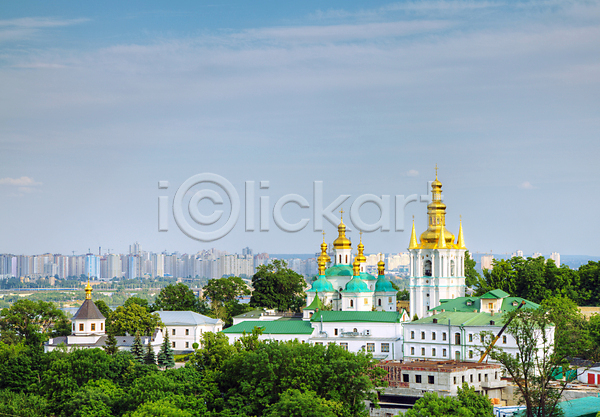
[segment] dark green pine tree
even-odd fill
[[[103,347],[103,348],[107,354],[112,355],[116,354],[118,351],[117,341],[116,337],[112,334],[109,333],[104,346]]]
[[[144,362],[145,354],[144,350],[139,333],[140,332],[136,332],[133,345],[132,344],[131,352],[135,358],[138,362],[142,363]]]
[[[169,339],[168,334],[165,334],[165,337],[159,353],[157,362],[159,367],[164,368],[170,368],[175,367],[174,356]]]
[[[156,365],[156,356],[154,352],[154,350],[151,345],[151,338],[149,338],[147,346],[147,351],[144,360],[146,364],[151,364]]]

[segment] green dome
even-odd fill
[[[326,276],[353,276],[353,270],[351,266],[347,265],[337,265],[331,267],[326,270]]]
[[[332,285],[324,276],[320,276],[317,280],[313,282],[312,287],[309,291],[310,292],[333,292],[334,290]]]
[[[365,272],[361,272],[360,274],[360,278],[363,280],[375,280],[378,279],[374,276],[370,274]]]
[[[380,276],[377,280],[375,288],[376,293],[377,292],[394,292],[395,290],[392,285],[384,276]]]
[[[357,277],[353,277],[346,285],[344,292],[358,293],[361,292],[370,292],[370,291],[367,285],[364,281]]]

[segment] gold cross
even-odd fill
[[[435,170],[436,172],[436,181],[438,176],[438,171],[437,162],[436,164]]]
[[[325,242],[325,233],[323,229],[322,233],[323,237],[323,242]]]
[[[344,212],[343,207],[340,211],[341,216],[341,220],[343,220],[343,214]]]

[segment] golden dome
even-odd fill
[[[88,282],[85,288],[86,295],[86,299],[91,299],[92,285],[91,287],[90,283],[88,278]]]
[[[359,276],[360,274],[360,263],[355,259],[353,263],[353,272],[354,276]]]
[[[355,259],[356,260],[360,263],[364,263],[366,262],[366,258],[364,254],[364,246],[362,242],[362,232],[360,232],[360,241],[358,247],[358,254]]]
[[[378,271],[378,275],[385,275],[385,263],[383,260],[383,256],[380,252],[380,259],[378,263],[377,262]]]
[[[333,244],[335,249],[350,249],[351,247],[351,241],[345,236],[346,228],[345,224],[343,223],[343,219],[341,216],[341,221],[338,227],[338,238],[335,239]],[[340,212],[343,213],[343,210]]]
[[[420,243],[426,247],[432,248],[440,246],[453,249],[455,236],[445,228],[445,222],[446,206],[441,200],[442,184],[437,178],[437,165],[436,167],[436,180],[432,182],[432,200],[430,204],[428,204],[428,229],[420,235]],[[438,245],[440,235],[441,233],[445,241],[445,245]],[[440,230],[443,228],[443,232]]]
[[[327,245],[325,242],[325,233],[323,230],[323,242],[321,245],[321,253],[318,258],[317,260],[320,266],[320,261],[321,263],[322,261],[325,266],[331,260],[328,254],[327,253]]]

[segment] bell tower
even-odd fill
[[[428,310],[441,305],[441,300],[457,298],[465,295],[464,259],[466,249],[462,231],[462,219],[460,223],[458,238],[455,244],[455,236],[446,229],[446,205],[441,201],[442,184],[438,179],[436,165],[436,176],[431,186],[432,199],[427,208],[428,225],[427,230],[422,233],[418,242],[416,236],[414,220],[409,244],[410,264],[409,272],[410,307],[410,314],[414,317],[415,313],[420,319],[431,315]]]

